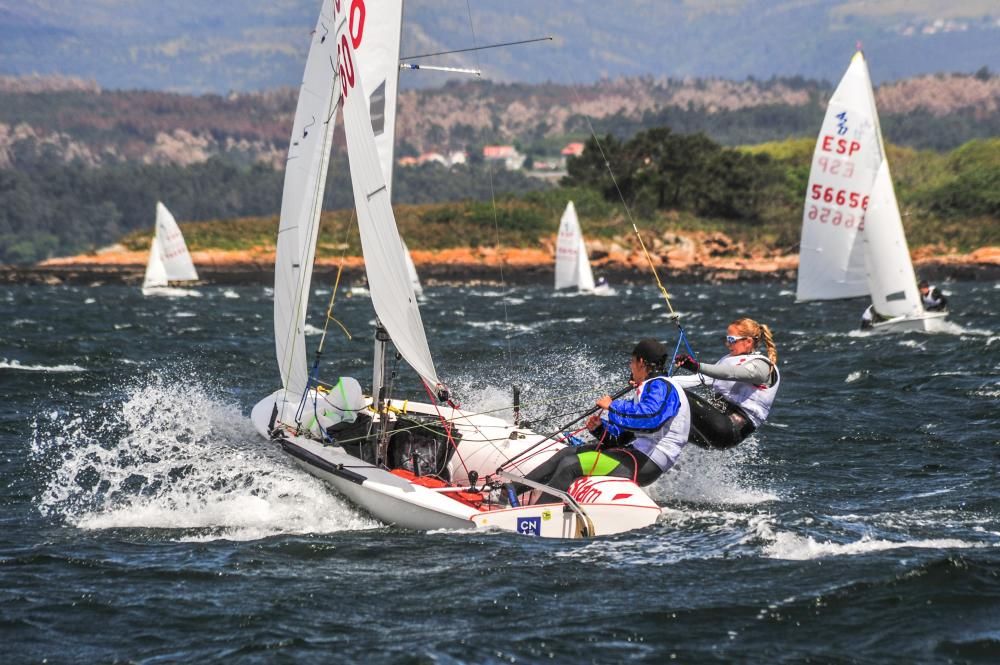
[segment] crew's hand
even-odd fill
[[[685,354],[677,357],[675,361],[675,366],[681,368],[688,370],[694,373],[698,373],[700,368],[699,362],[689,355]]]
[[[596,401],[596,405],[602,409],[608,409],[612,403],[612,399],[610,395],[604,395]]]
[[[587,419],[586,424],[587,429],[592,432],[596,430],[600,426],[601,422],[600,414],[593,414]]]

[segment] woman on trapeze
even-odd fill
[[[689,355],[678,356],[675,360],[676,366],[694,372],[689,376],[673,376],[674,382],[682,387],[687,395],[691,411],[690,442],[705,448],[724,449],[736,446],[766,421],[780,383],[780,374],[777,367],[777,353],[770,328],[749,318],[741,318],[730,323],[726,331],[725,342],[731,352],[714,364],[700,363]],[[712,389],[714,399],[707,399],[689,390],[704,385]],[[758,350],[763,345],[765,354]]]

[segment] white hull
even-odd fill
[[[503,462],[538,442],[542,437],[530,431],[518,429],[495,418],[442,408],[442,414],[451,420],[462,435],[459,452],[449,464],[453,484],[443,487],[428,487],[354,457],[337,445],[324,444],[305,436],[289,436],[274,440],[301,468],[325,482],[357,506],[383,522],[409,529],[424,531],[442,529],[497,529],[557,538],[615,534],[652,525],[659,517],[662,511],[640,488],[629,480],[603,477],[581,478],[569,489],[585,513],[586,519],[561,503],[508,507],[486,502],[478,507],[448,495],[469,488],[467,470],[477,472],[483,478],[494,473]],[[278,392],[256,404],[250,416],[255,427],[265,438]],[[509,470],[516,475],[524,475],[563,446],[551,445],[541,454],[528,456]],[[408,403],[404,406],[409,414],[431,415],[437,413],[433,405]],[[394,406],[402,408],[405,403],[393,401]]]
[[[592,290],[586,291],[581,291],[581,293],[603,297],[613,296],[617,295],[617,291],[607,284],[601,284],[595,286]]]
[[[166,286],[164,287],[145,287],[141,290],[144,296],[184,297],[201,297],[202,293],[197,290]]]
[[[872,327],[872,332],[940,332],[945,331],[947,312],[926,312],[917,316],[902,316],[874,323]]]

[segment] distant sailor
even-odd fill
[[[598,443],[565,448],[528,474],[527,478],[564,491],[578,478],[585,476],[611,476],[629,478],[642,487],[651,484],[663,473],[673,466],[688,441],[691,417],[687,397],[674,381],[664,375],[669,352],[663,344],[652,338],[645,338],[634,347],[629,364],[632,383],[637,387],[633,397],[613,400],[610,395],[601,396],[595,404],[605,411],[590,417],[586,425]],[[516,494],[529,488],[515,483],[513,487]]]
[[[923,306],[926,311],[945,311],[947,308],[947,300],[940,290],[935,286],[931,285],[925,280],[921,280],[918,284],[918,288],[920,293]]]
[[[725,341],[731,352],[714,364],[700,363],[688,355],[677,357],[676,365],[693,372],[692,376],[673,377],[674,382],[684,388],[690,404],[692,421],[690,441],[702,447],[724,449],[736,446],[765,422],[769,414],[780,383],[780,376],[777,366],[777,353],[770,328],[747,317],[729,323]],[[688,390],[703,385],[712,387],[714,399],[710,400]],[[767,353],[762,355],[757,349],[762,343]]]
[[[880,315],[874,308],[874,304],[870,304],[864,311],[861,317],[860,330],[869,330],[873,328],[875,323],[886,320],[886,318]]]

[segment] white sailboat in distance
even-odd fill
[[[579,293],[598,295],[613,295],[615,291],[605,282],[596,285],[578,218],[573,201],[569,201],[561,218],[556,245],[555,276],[555,290],[574,289]]]
[[[859,49],[830,100],[814,152],[804,207],[796,297],[798,301],[827,300],[870,296],[875,315],[873,329],[881,331],[930,331],[942,329],[946,313],[924,311],[916,284],[916,280],[894,191],[879,123],[869,71],[863,55]]]
[[[506,481],[518,480],[565,445],[493,416],[462,411],[447,400],[446,387],[437,374],[406,265],[403,245],[396,227],[377,141],[379,122],[373,97],[397,73],[401,0],[324,0],[311,44],[294,119],[283,190],[275,269],[274,310],[275,344],[282,386],[255,405],[250,417],[258,432],[281,447],[296,463],[379,520],[410,529],[498,529],[546,537],[571,537],[605,535],[651,525],[662,511],[637,485],[626,479],[602,477],[580,478],[566,493],[545,489],[561,498],[557,503],[502,505],[496,500]],[[352,184],[371,299],[376,314],[375,353],[372,396],[364,395],[358,381],[352,377],[319,378],[319,353],[309,369],[304,330],[322,196],[338,110],[343,117]],[[431,398],[427,404],[393,397],[389,366],[391,341],[402,360],[416,372]]]
[[[190,289],[171,287],[170,283],[198,281],[198,275],[180,229],[174,217],[161,201],[156,203],[156,224],[142,287],[143,295],[185,296],[190,295],[201,296],[200,292]]]

